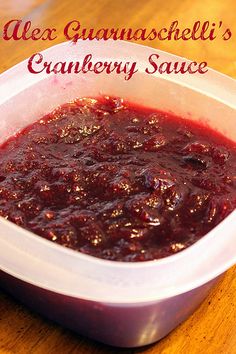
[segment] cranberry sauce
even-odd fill
[[[102,98],[98,100],[92,99],[81,99],[64,105],[27,128],[0,146],[0,215],[5,218],[51,241],[92,256],[111,260],[128,262],[152,260],[168,256],[184,249],[198,240],[227,216],[236,207],[236,145],[210,129],[168,114],[123,103],[122,99]]]

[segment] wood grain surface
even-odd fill
[[[194,41],[170,41],[142,43],[161,49],[198,61],[207,61],[210,67],[236,78],[236,0],[207,0],[203,1],[195,0],[171,0],[167,1],[159,0],[99,0],[95,1],[77,0],[0,0],[0,26],[11,19],[31,19],[35,26],[45,27],[57,27],[59,35],[57,39],[52,43],[45,41],[10,41],[6,42],[0,39],[0,73],[36,52],[64,40],[63,33],[63,28],[66,23],[73,19],[79,20],[83,27],[91,28],[110,27],[144,27],[148,28],[164,26],[177,19],[183,27],[189,27],[195,20],[223,21],[223,26],[232,28],[233,36],[229,41],[224,41],[220,38],[212,42]],[[5,294],[0,292],[0,353],[79,353],[84,354],[97,353],[129,353],[202,354],[236,354],[236,266],[228,271],[224,277],[200,307],[190,318],[162,340],[151,346],[133,350],[124,350],[112,348],[86,339],[46,320],[33,313]]]

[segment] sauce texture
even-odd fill
[[[173,115],[129,104],[118,98],[103,97],[98,99],[85,98],[63,105],[5,142],[0,148],[0,216],[5,218],[42,237],[64,246],[96,257],[117,261],[131,262],[152,260],[166,257],[182,250],[196,242],[225,218],[236,206],[236,144],[209,128]]]

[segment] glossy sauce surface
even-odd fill
[[[64,105],[27,128],[9,140],[0,147],[0,215],[13,222],[45,238],[62,245],[99,258],[128,262],[158,259],[175,253],[193,244],[226,217],[236,207],[236,145],[211,129],[166,113],[151,110],[126,103],[122,99],[104,97],[99,99],[81,99]]]

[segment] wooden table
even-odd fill
[[[233,267],[225,276],[198,310],[184,323],[157,344],[148,347],[135,350],[117,350],[88,340],[66,330],[34,314],[5,294],[0,293],[0,353],[7,353],[146,353],[211,354],[236,354],[236,267]],[[0,22],[1,28],[6,21],[15,18],[31,19],[35,25],[42,27],[56,27],[60,34],[54,44],[63,41],[62,31],[64,24],[73,19],[78,19],[84,27],[90,28],[109,27],[161,27],[177,19],[185,27],[190,26],[195,20],[223,21],[224,25],[231,28],[232,32],[236,34],[236,23],[235,18],[236,4],[234,0],[207,0],[203,2],[199,0],[171,0],[167,1],[159,0],[99,0],[95,1],[77,0],[10,0],[6,1],[0,0]],[[236,78],[236,43],[234,35],[229,41],[216,40],[212,42],[194,41],[175,41],[151,42],[152,46],[198,61],[207,61],[211,67],[224,73]],[[52,44],[46,41],[6,42],[0,41],[0,73],[20,61]]]

